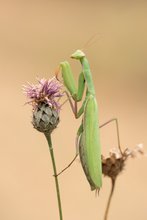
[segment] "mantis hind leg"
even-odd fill
[[[118,119],[117,118],[113,118],[111,119],[99,126],[99,128],[101,128],[107,125],[112,122],[115,122],[116,126],[116,130],[117,136],[118,147],[120,151],[120,152],[123,156],[123,153],[121,148],[120,139],[119,130]]]
[[[76,159],[78,155],[77,153],[75,156],[69,164],[62,170],[56,175],[56,177],[63,173],[65,171],[73,164]]]
[[[72,160],[64,169],[60,171],[57,175],[58,176],[68,169],[74,162],[79,154],[79,140],[80,136],[83,131],[83,125],[82,123],[78,130],[76,140],[76,154]],[[103,128],[104,127],[112,122],[115,122],[116,123],[117,139],[118,143],[118,147],[122,155],[122,152],[120,144],[119,128],[118,124],[118,120],[117,118],[113,118],[104,123],[99,126],[99,128]]]
[[[71,166],[74,162],[79,154],[79,139],[83,131],[83,124],[81,124],[78,130],[76,140],[76,154],[72,160],[64,169],[59,172],[56,176],[59,176],[61,174]]]

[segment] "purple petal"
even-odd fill
[[[38,104],[40,100],[40,102],[45,101],[50,105],[55,108],[59,110],[60,108],[60,104],[55,99],[60,97],[64,95],[63,94],[62,91],[61,93],[62,85],[59,81],[58,82],[54,76],[53,78],[49,80],[43,79],[45,78],[39,79],[38,80],[38,84],[35,85],[33,84],[28,83],[28,85],[24,85],[23,88],[24,92],[29,100],[29,103],[33,103],[34,106],[34,103]]]

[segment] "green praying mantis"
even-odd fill
[[[113,118],[103,124],[99,126],[98,115],[98,108],[96,99],[95,95],[95,91],[91,73],[88,61],[84,54],[81,50],[77,50],[76,52],[71,55],[71,58],[79,60],[82,66],[82,70],[79,76],[78,84],[78,88],[76,88],[75,81],[71,69],[70,64],[66,61],[60,63],[61,72],[62,74],[63,82],[68,91],[69,92],[65,91],[67,96],[73,112],[76,119],[83,115],[82,121],[80,126],[77,132],[76,143],[76,154],[72,161],[70,162],[68,166],[63,169],[58,175],[59,175],[72,165],[79,154],[80,159],[84,172],[92,190],[98,191],[102,185],[102,169],[101,152],[100,137],[99,130],[106,125],[114,121],[116,124],[117,133],[118,147],[122,155],[122,151],[120,145],[119,131],[118,124],[118,120],[115,118]],[[77,103],[81,101],[83,97],[85,86],[86,88],[86,94],[84,100],[80,109],[77,109]],[[74,104],[72,101],[73,98]],[[58,78],[56,74],[57,80]]]
[[[101,152],[100,139],[98,119],[98,108],[96,99],[95,95],[95,91],[91,73],[88,61],[84,54],[81,50],[77,50],[76,52],[72,54],[71,58],[79,60],[82,66],[82,70],[79,76],[78,84],[78,88],[76,88],[75,81],[71,69],[70,64],[66,61],[60,64],[62,76],[64,84],[68,91],[66,93],[68,97],[72,110],[76,119],[83,115],[82,121],[77,133],[76,143],[76,147],[77,151],[76,156],[70,164],[71,165],[79,153],[82,166],[88,181],[92,190],[99,190],[102,185],[102,173]],[[86,88],[86,93],[85,98],[80,109],[77,111],[77,103],[81,101],[83,97],[85,86]],[[74,105],[71,99],[71,96],[74,101]],[[66,169],[61,171],[58,175]]]

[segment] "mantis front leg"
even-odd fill
[[[63,81],[68,91],[65,92],[67,96],[72,110],[75,116],[75,118],[79,118],[82,114],[84,110],[84,106],[81,107],[79,111],[78,111],[77,107],[77,103],[81,101],[83,96],[85,85],[85,81],[84,77],[83,72],[80,73],[78,81],[78,90],[76,87],[74,78],[69,64],[67,61],[60,63],[61,68]],[[72,100],[71,98],[72,96]]]

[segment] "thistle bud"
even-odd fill
[[[56,80],[56,78],[55,77],[50,80],[42,79],[37,81],[40,83],[36,85],[30,84],[24,86],[24,92],[30,100],[26,103],[32,104],[33,108],[33,118],[32,123],[35,129],[36,129],[41,132],[46,133],[51,133],[57,126],[59,122],[59,119],[60,105],[58,101],[61,96],[64,94],[60,91],[62,86],[60,82]]]
[[[52,108],[46,103],[39,103],[36,109],[34,110],[33,114],[33,118],[32,123],[35,129],[36,129],[41,132],[46,133],[44,132],[50,133],[56,128],[59,122],[59,115],[58,111]]]

